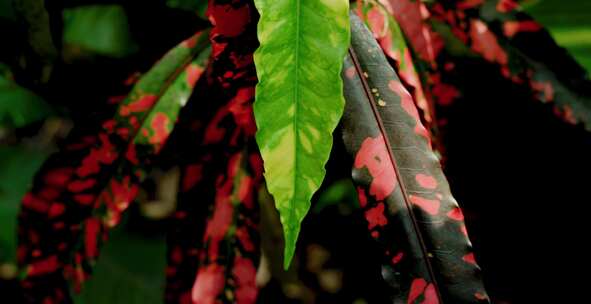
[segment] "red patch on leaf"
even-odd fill
[[[376,138],[367,137],[362,143],[361,147],[357,153],[354,164],[355,168],[359,169],[366,167],[373,179],[370,186],[370,195],[374,196],[379,201],[383,200],[392,193],[396,186],[397,182],[396,173],[390,159],[384,139],[382,135],[381,135]]]
[[[182,183],[182,191],[185,192],[189,191],[191,188],[198,184],[202,177],[202,165],[200,164],[191,164],[186,167],[185,170]]]
[[[219,5],[212,3],[213,4],[208,6],[207,13],[209,19],[214,26],[211,35],[214,37],[219,35],[229,37],[234,37],[242,33],[250,22],[250,15],[249,6],[245,5],[235,8],[231,4],[223,5]]]
[[[80,192],[87,190],[92,187],[96,184],[96,180],[94,179],[89,179],[85,180],[76,180],[71,182],[68,186],[68,190],[75,193]]]
[[[63,187],[68,181],[72,175],[74,170],[71,168],[62,168],[58,169],[54,169],[48,172],[44,177],[44,181],[49,185],[57,187]]]
[[[474,295],[476,299],[480,300],[484,300],[488,299],[488,296],[485,294],[480,292],[476,292]]]
[[[38,197],[44,200],[48,200],[49,201],[54,200],[58,198],[60,194],[60,190],[59,190],[56,188],[48,186],[46,186],[37,193]]]
[[[50,218],[54,218],[64,213],[65,209],[65,206],[61,203],[52,203],[50,207],[48,213],[48,214]]]
[[[205,235],[207,238],[211,238],[213,242],[217,242],[222,239],[223,239],[229,227],[232,222],[233,216],[233,207],[228,196],[223,196],[221,197],[216,197],[216,201],[214,211],[212,218],[207,221],[207,225]]]
[[[439,105],[446,106],[451,105],[456,98],[460,96],[460,92],[453,86],[447,84],[441,83],[435,83],[432,88],[432,93],[436,98],[436,100]]]
[[[436,291],[435,286],[431,283],[427,283],[425,279],[421,278],[417,278],[412,281],[410,290],[407,302],[409,304],[413,304],[417,301],[422,294],[423,300],[420,304],[438,304],[439,302]]]
[[[457,221],[462,221],[464,220],[464,216],[461,209],[462,208],[456,207],[455,208],[448,212],[447,215],[450,218]]]
[[[135,144],[130,144],[126,152],[125,157],[131,164],[135,165],[139,165],[139,160],[137,159],[136,146]]]
[[[496,36],[489,30],[487,25],[482,20],[472,20],[470,27],[470,36],[472,40],[472,49],[477,53],[481,54],[486,60],[504,65],[508,64],[508,56],[498,43]]]
[[[250,237],[248,231],[246,227],[241,227],[236,229],[236,236],[238,240],[239,240],[245,251],[249,252],[253,252],[255,250],[255,246]]]
[[[134,101],[133,101],[126,105],[122,105],[119,110],[119,114],[124,117],[129,115],[133,113],[141,112],[145,112],[152,108],[152,107],[158,98],[158,96],[152,95],[145,95]]]
[[[236,303],[246,304],[255,303],[257,297],[258,291],[256,285],[256,269],[253,264],[251,260],[244,258],[245,257],[236,256],[235,261],[234,259],[233,275],[236,280]]]
[[[366,211],[365,214],[366,219],[368,222],[368,229],[370,230],[376,227],[377,226],[384,226],[387,224],[387,220],[385,216],[384,215],[384,203],[380,202],[374,207]]]
[[[53,255],[43,260],[32,263],[28,268],[27,274],[32,277],[34,276],[38,276],[54,272],[59,269],[59,264],[57,256]]]
[[[475,258],[473,253],[468,253],[470,254],[467,254],[462,258],[465,262],[476,265],[476,263]]]
[[[357,190],[359,202],[361,207],[364,208],[367,204],[367,197],[363,188],[359,187],[358,186]]]
[[[418,111],[413,101],[413,98],[400,81],[394,80],[389,80],[388,87],[400,97],[401,101],[401,106],[407,114],[411,116],[415,122],[415,126],[414,131],[417,135],[424,137],[427,141],[429,146],[431,145],[431,141],[429,133],[423,125],[420,119]]]
[[[501,0],[497,3],[496,10],[502,13],[506,13],[511,11],[514,10],[519,7],[518,3],[514,0]]]
[[[136,184],[132,184],[129,176],[125,176],[121,182],[114,179],[110,181],[110,188],[112,196],[112,201],[110,201],[108,205],[115,208],[115,210],[124,211],[129,205],[129,204],[137,195],[139,188]]]
[[[93,203],[95,198],[96,197],[92,194],[77,194],[73,196],[73,197],[75,201],[83,205],[89,205]]]
[[[224,283],[224,269],[220,266],[216,264],[212,264],[200,269],[197,274],[195,282],[192,289],[192,299],[194,304],[211,304],[216,303],[216,299],[223,289]]]
[[[547,81],[541,82],[531,80],[530,84],[534,91],[538,92],[540,96],[539,97],[541,101],[546,102],[550,102],[554,100],[554,89],[551,82]]]
[[[345,73],[346,77],[350,78],[348,79],[353,79],[356,73],[356,71],[354,67],[350,67],[346,69]]]
[[[85,236],[84,240],[85,244],[85,253],[86,257],[91,258],[96,258],[98,255],[98,241],[100,229],[101,224],[99,219],[95,218],[90,218],[85,221]]]
[[[186,73],[187,85],[192,88],[196,83],[202,74],[204,69],[200,66],[196,64],[190,64],[186,69]]]
[[[42,213],[44,213],[48,210],[49,206],[49,204],[47,201],[39,199],[35,195],[31,193],[26,193],[22,200],[22,205],[27,208],[34,211]]]
[[[503,24],[503,31],[506,36],[510,38],[518,33],[523,32],[535,32],[539,31],[542,27],[536,22],[532,20],[527,20],[525,21],[508,21]]]
[[[170,121],[167,115],[161,112],[155,114],[151,122],[151,127],[153,131],[153,134],[148,141],[152,144],[160,146],[164,144],[170,132],[168,125]]]
[[[465,225],[461,225],[460,229],[461,233],[467,237],[468,235],[467,229]]]
[[[441,202],[438,200],[434,200],[428,199],[413,195],[409,195],[409,198],[412,203],[418,206],[423,210],[429,214],[434,216],[438,214]]]
[[[434,62],[436,57],[443,47],[443,40],[423,21],[429,17],[428,12],[423,3],[419,1],[401,0],[388,2],[391,4],[390,13],[394,14],[395,19],[399,22],[401,28],[408,38],[410,43],[416,51],[420,58],[430,63]]]
[[[421,174],[416,174],[415,178],[418,184],[422,187],[428,189],[436,189],[438,184],[436,180],[436,179],[429,175]]]
[[[113,144],[109,140],[107,134],[99,134],[99,138],[101,142],[98,148],[91,149],[90,153],[84,158],[80,167],[76,170],[76,174],[81,177],[85,177],[92,174],[98,173],[100,170],[100,164],[110,164],[117,159],[118,154]]]
[[[401,261],[404,256],[404,253],[402,252],[400,252],[396,254],[392,259],[392,263],[393,265],[397,264]]]
[[[463,10],[473,8],[481,5],[484,1],[485,0],[465,0],[457,4],[457,8]]]

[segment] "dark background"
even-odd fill
[[[496,303],[582,303],[587,296],[588,240],[589,204],[591,200],[591,135],[580,127],[567,124],[556,118],[551,107],[532,100],[528,94],[500,77],[496,68],[477,62],[462,62],[457,70],[481,77],[458,78],[468,89],[450,111],[448,132],[445,138],[447,157],[445,168],[454,194],[465,210],[467,225],[476,250],[476,257],[483,270],[486,287]],[[62,1],[70,8],[64,12],[62,42],[66,51],[65,59],[77,65],[57,67],[58,78],[51,84],[59,92],[43,92],[44,96],[61,96],[60,102],[49,102],[7,81],[5,72],[0,74],[0,296],[15,290],[15,228],[19,202],[35,172],[73,122],[85,118],[71,116],[72,111],[88,112],[89,104],[104,97],[91,94],[123,80],[133,65],[148,65],[164,52],[201,25],[191,11],[191,1]],[[357,210],[350,183],[342,180],[348,169],[341,166],[343,160],[334,157],[328,165],[329,173],[322,191],[316,196],[313,208],[303,226],[294,268],[287,272],[271,269],[272,276],[261,292],[260,303],[386,303],[385,283],[380,278],[379,253],[366,233],[364,219]],[[114,231],[102,254],[91,281],[76,299],[76,303],[159,303],[163,293],[165,258],[165,219],[147,217],[141,203],[133,206],[124,224]],[[526,8],[538,21],[547,26],[560,44],[568,49],[586,69],[591,69],[591,0],[542,0],[526,2]],[[5,68],[4,60],[18,51],[23,35],[18,32],[8,0],[0,0],[0,38],[11,43],[0,42],[0,72]],[[25,87],[42,88],[38,83],[25,83]],[[137,49],[150,50],[138,56]],[[79,96],[89,96],[81,103]]]

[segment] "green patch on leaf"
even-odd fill
[[[258,34],[260,45],[254,55],[259,82],[256,89],[254,112],[258,130],[256,137],[264,162],[266,183],[280,214],[286,241],[284,267],[288,267],[293,256],[301,223],[309,209],[311,197],[321,184],[325,174],[325,167],[332,145],[332,134],[343,112],[344,104],[340,74],[345,54],[350,40],[349,17],[349,4],[347,0],[254,0],[259,13]]]

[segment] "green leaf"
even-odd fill
[[[256,137],[264,162],[266,182],[280,215],[286,239],[284,267],[288,267],[293,256],[301,222],[309,209],[311,197],[319,187],[325,175],[325,167],[332,145],[332,134],[342,114],[344,103],[340,73],[350,38],[348,10],[349,4],[347,0],[254,0],[259,13],[258,34],[260,45],[254,55],[259,83],[256,88],[254,112],[258,130]]]
[[[123,7],[116,5],[88,5],[64,10],[63,14],[64,18],[64,27],[63,40],[64,44],[75,50],[79,48],[85,51],[102,55],[114,57],[123,57],[135,51],[137,47],[132,41],[127,18]]]

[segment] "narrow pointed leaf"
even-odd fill
[[[428,135],[420,120],[411,96],[402,84],[366,28],[356,16],[352,16],[352,45],[344,68],[346,107],[342,122],[344,142],[353,160],[353,179],[358,191],[360,203],[367,219],[369,231],[382,247],[385,253],[382,272],[395,289],[394,297],[407,303],[488,303],[488,298],[482,284],[467,235],[461,211],[453,197],[436,156],[431,149]]]
[[[23,268],[22,286],[33,302],[43,301],[56,302],[66,301],[69,297],[66,281],[72,281],[77,290],[97,258],[100,243],[106,236],[106,230],[118,223],[120,215],[134,198],[151,160],[160,150],[171,131],[179,111],[188,98],[196,81],[202,73],[207,55],[196,56],[206,51],[207,32],[201,32],[183,42],[168,53],[136,84],[127,98],[117,105],[115,118],[106,120],[100,128],[91,129],[70,136],[59,152],[52,156],[36,176],[32,190],[23,199],[20,216],[19,243],[19,262]]]
[[[284,265],[288,267],[293,256],[301,222],[308,211],[312,195],[319,187],[325,175],[325,165],[331,149],[333,131],[341,117],[344,104],[342,93],[342,81],[339,75],[349,41],[348,0],[254,0],[260,15],[258,34],[260,46],[255,53],[255,60],[259,82],[256,89],[255,116],[258,130],[256,137],[264,162],[267,186],[274,199],[281,218],[286,240]]]

